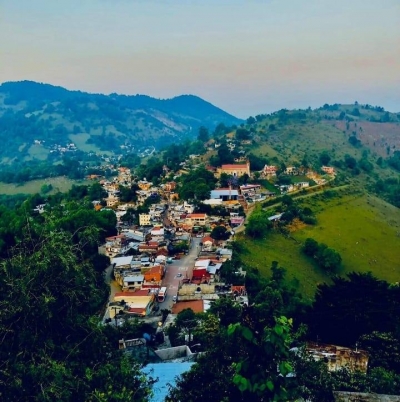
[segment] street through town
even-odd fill
[[[193,267],[200,251],[200,247],[201,239],[199,238],[193,237],[190,244],[190,248],[188,254],[183,256],[178,260],[173,260],[172,264],[166,264],[166,272],[162,284],[163,287],[167,287],[167,296],[164,302],[159,304],[159,309],[171,309],[173,304],[173,296],[176,296],[178,291],[178,287],[182,280],[187,278],[191,280]]]

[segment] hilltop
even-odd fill
[[[144,95],[94,94],[78,91],[71,91],[61,87],[29,81],[20,82],[7,82],[0,85],[0,139],[2,146],[0,152],[0,164],[9,163],[14,160],[27,161],[35,159],[44,160],[48,159],[51,151],[56,154],[60,149],[88,152],[112,154],[119,154],[130,151],[137,152],[142,148],[149,147],[159,148],[169,143],[178,142],[186,138],[195,138],[200,125],[212,129],[219,123],[231,125],[242,121],[195,95],[183,95],[168,99],[157,99]]]

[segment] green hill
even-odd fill
[[[195,137],[200,126],[213,128],[220,123],[229,125],[241,123],[240,120],[198,97],[191,95],[184,95],[169,99],[162,100],[143,95],[132,96],[113,94],[109,95],[91,94],[79,91],[70,91],[64,88],[28,81],[3,83],[0,87],[0,140],[2,144],[0,151],[0,163],[9,163],[16,160],[21,161],[55,159],[71,149],[64,150],[68,144],[73,143],[79,151],[115,154],[140,151],[145,146],[159,148],[164,145]]]

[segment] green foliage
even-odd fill
[[[1,262],[0,289],[3,296],[0,318],[0,332],[4,335],[0,344],[0,358],[3,364],[0,374],[0,387],[3,400],[22,400],[33,399],[43,401],[98,400],[117,401],[132,401],[133,395],[140,400],[145,400],[149,392],[148,387],[139,371],[139,367],[129,358],[117,352],[115,346],[111,344],[96,316],[107,297],[108,291],[102,277],[85,258],[80,242],[75,243],[70,233],[50,229],[47,225],[41,228],[30,225],[30,237],[24,238],[24,244],[32,247],[18,247],[10,258]],[[37,239],[32,236],[37,229]]]
[[[322,165],[328,165],[331,159],[331,157],[327,151],[325,151],[321,153],[319,159]]]
[[[332,285],[322,284],[318,286],[314,305],[308,317],[311,336],[316,339],[317,334],[323,342],[336,344],[353,346],[361,336],[369,334],[374,331],[387,332],[393,332],[400,325],[399,286],[390,287],[387,282],[379,280],[370,274],[358,273],[349,273],[346,278],[334,277]]]
[[[272,227],[272,223],[268,219],[267,213],[259,209],[254,211],[249,218],[246,227],[246,234],[253,238],[261,238],[265,236]]]
[[[319,243],[311,238],[307,238],[302,249],[305,254],[315,259],[320,267],[329,272],[333,272],[337,270],[341,263],[342,259],[340,255],[337,251],[323,243]]]
[[[215,226],[210,235],[213,239],[218,241],[222,240],[226,240],[229,239],[230,235],[230,234],[224,226]]]
[[[201,126],[198,131],[198,137],[197,137],[199,141],[203,142],[203,143],[208,141],[209,139],[209,133],[207,128],[203,126]]]
[[[186,175],[182,176],[178,191],[180,198],[184,200],[191,200],[195,199],[200,200],[208,199],[210,195],[210,191],[214,188],[216,181],[214,175],[210,172],[203,168],[199,168],[190,172]]]

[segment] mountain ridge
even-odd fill
[[[38,141],[47,146],[64,145],[69,142],[76,142],[77,148],[85,152],[89,151],[119,153],[124,146],[132,149],[150,145],[159,148],[166,144],[184,140],[186,138],[194,139],[197,134],[197,130],[201,125],[213,130],[218,123],[229,125],[242,123],[241,120],[195,95],[181,95],[168,99],[158,99],[145,95],[94,94],[81,91],[71,91],[63,87],[32,81],[11,81],[0,84],[0,139],[6,146],[0,154],[0,163],[8,162],[14,158],[35,158],[28,150],[34,141]]]

